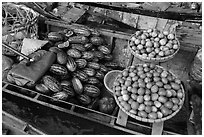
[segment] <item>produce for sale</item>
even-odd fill
[[[87,105],[91,103],[91,99],[88,95],[82,94],[77,97],[79,100],[83,105]]]
[[[139,117],[144,119],[155,120],[161,120],[159,119],[167,120],[164,118],[168,117],[168,119],[176,114],[182,106],[184,99],[184,93],[182,85],[180,80],[176,78],[173,74],[159,66],[152,64],[140,64],[135,66],[131,66],[123,70],[121,74],[119,74],[117,78],[114,82],[114,86],[113,89],[115,98],[119,106],[132,117]]]
[[[55,42],[62,41],[64,37],[63,36],[63,35],[57,32],[50,32],[48,35],[48,40]]]
[[[58,80],[57,81],[54,77],[47,75],[43,77],[42,80],[45,86],[48,87],[51,91],[56,92],[57,92],[61,91],[61,86]]]
[[[137,31],[135,32],[137,33],[133,34],[128,43],[131,49],[131,50],[135,55],[140,57],[141,58],[149,60],[152,59],[164,59],[165,57],[169,57],[175,54],[179,50],[180,46],[178,39],[176,37],[175,33],[169,32],[170,31],[165,31],[161,32],[155,29],[150,29],[142,31]]]
[[[103,97],[103,98],[99,100],[99,111],[109,114],[111,114],[115,108],[116,104],[114,98],[110,97]]]
[[[86,29],[87,28],[78,27],[74,27],[73,32],[77,34],[87,36],[87,37],[91,35],[91,34],[90,30]]]
[[[62,91],[58,92],[52,95],[52,97],[51,101],[64,100],[65,102],[68,98],[69,96],[65,91]]]
[[[50,71],[51,72],[54,74],[58,75],[62,75],[63,76],[68,74],[68,69],[67,71],[66,67],[63,66],[58,64],[53,64],[52,66],[51,64]]]
[[[62,31],[56,32],[50,32],[48,35],[48,39],[51,45],[48,50],[56,53],[57,57],[56,61],[52,65],[49,70],[42,79],[36,87],[36,91],[50,95],[53,99],[50,101],[57,101],[61,100],[69,102],[72,102],[72,100],[77,100],[80,105],[90,108],[94,106],[95,110],[100,108],[96,107],[101,97],[103,79],[106,73],[113,68],[119,67],[116,63],[112,62],[113,57],[111,54],[111,46],[108,45],[103,37],[94,29],[90,30],[86,28],[74,28],[71,30],[66,29]],[[110,114],[110,110],[105,111],[101,109],[102,112]],[[103,65],[107,62],[107,66]]]
[[[47,87],[43,84],[36,84],[35,86],[35,90],[40,93],[47,94],[51,93],[50,92],[49,88]]]
[[[82,94],[83,90],[84,89],[82,84],[80,80],[78,78],[74,77],[73,79],[72,77],[72,84],[74,89],[77,94]]]
[[[58,52],[57,55],[57,62],[62,65],[66,64],[67,62],[67,58],[68,58],[66,53],[62,51],[60,52]]]
[[[84,93],[89,96],[92,97],[98,97],[100,94],[100,89],[97,87],[93,85],[89,84],[85,84],[84,87]]]

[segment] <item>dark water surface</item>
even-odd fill
[[[32,102],[25,100],[23,100],[19,98],[12,95],[6,94],[8,93],[3,93],[2,105],[2,109],[7,112],[16,116],[22,119],[37,128],[44,131],[44,132],[48,134],[61,135],[85,135],[89,134],[89,135],[93,134],[102,135],[109,135],[113,134],[115,135],[128,134],[128,133],[108,127],[92,121],[88,120],[69,114],[62,112],[60,112],[50,108],[48,108],[42,105],[38,105]]]

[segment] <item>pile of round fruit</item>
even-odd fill
[[[131,50],[134,55],[140,59],[147,61],[165,61],[172,58],[178,51],[180,47],[180,46],[179,42],[174,33],[171,33],[168,31],[159,32],[158,30],[154,29],[149,29],[147,30],[141,31],[137,31],[135,32],[137,33],[133,34],[128,43]]]
[[[138,120],[146,122],[157,122],[166,120],[172,117],[179,111],[183,104],[184,100],[184,91],[180,80],[176,78],[173,74],[159,66],[152,64],[140,64],[136,66],[131,66],[123,70],[121,74],[120,73],[114,82],[114,86],[113,90],[115,99],[120,108],[132,117]]]

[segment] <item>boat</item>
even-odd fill
[[[59,100],[57,103],[49,100],[53,99],[49,96],[39,93],[34,90],[29,89],[15,85],[9,82],[3,81],[2,84],[2,93],[3,97],[8,98],[13,101],[18,100],[25,102],[29,104],[34,104],[40,108],[47,109],[55,111],[60,115],[66,114],[65,119],[70,120],[70,117],[77,117],[83,121],[84,120],[89,123],[104,127],[104,134],[112,134],[107,131],[113,131],[113,134],[134,134],[139,135],[148,134],[152,134],[152,124],[139,121],[129,117],[125,120],[125,124],[121,124],[120,115],[121,111],[117,106],[112,114],[107,114],[72,103]],[[62,20],[56,19],[48,19],[48,18],[44,20],[48,32],[62,30],[66,28],[70,28],[74,26],[92,27],[97,29],[102,35],[108,39],[110,45],[112,45],[112,49],[115,62],[119,63],[122,68],[129,66],[136,63],[142,63],[142,62],[129,53],[127,49],[127,41],[130,37],[137,29],[119,22],[115,20],[98,13],[94,13],[90,11],[80,11],[83,13],[73,22],[69,22]],[[201,41],[195,40],[201,38],[200,31],[192,32],[189,28],[185,26],[181,28],[178,28],[177,32],[181,42],[181,50],[176,57],[169,61],[164,63],[159,63],[159,65],[164,67],[175,73],[184,83],[185,90],[188,91],[189,90],[187,84],[188,74],[186,70],[190,64],[194,57],[197,51],[201,45]],[[164,122],[163,129],[160,133],[166,135],[171,135],[188,134],[188,122],[187,118],[189,114],[188,113],[189,106],[188,101],[188,92],[186,92],[186,97],[184,106],[181,110],[176,116],[171,119]],[[99,24],[97,21],[99,20],[89,20],[91,16],[95,16],[103,20]],[[47,134],[56,134],[56,132],[47,129],[49,133]],[[99,129],[95,132],[89,132],[83,134],[95,134]],[[75,7],[71,13],[74,14],[73,11],[77,11]],[[165,26],[169,25],[167,20]],[[70,133],[64,132],[61,134],[68,134]],[[143,23],[143,22],[138,21],[138,24]],[[36,123],[32,121],[32,125]],[[157,27],[162,27],[160,26],[154,26]]]

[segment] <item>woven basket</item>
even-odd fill
[[[178,113],[182,107],[184,102],[185,96],[184,88],[182,84],[181,83],[181,87],[183,94],[183,96],[181,105],[179,105],[179,108],[170,115],[169,115],[166,117],[160,118],[162,119],[158,119],[152,120],[154,119],[143,118],[133,114],[127,111],[121,106],[117,97],[115,94],[114,90],[113,92],[114,92],[113,94],[117,104],[123,112],[124,112],[129,116],[139,121],[152,123],[161,122],[169,119],[176,115]],[[167,70],[160,66],[156,65],[157,67],[162,68],[162,69],[167,71]],[[177,78],[172,72],[168,71],[168,72],[174,76],[176,78]],[[136,66],[143,65],[141,64],[137,64]],[[117,81],[118,76],[116,79]]]
[[[38,35],[37,36],[38,28],[37,24],[38,14],[31,9],[23,5],[18,5],[14,3],[3,3],[2,6],[2,41],[10,45],[11,46],[15,43],[14,45],[18,45],[16,46],[18,47],[14,46],[13,48],[20,50],[21,43],[23,39],[24,38],[28,38],[37,39]],[[4,47],[3,51],[6,50]]]
[[[130,44],[130,40],[134,35],[135,37],[135,34],[131,35],[130,39],[128,41],[128,47],[130,51],[132,54],[133,55],[137,58],[145,62],[149,62],[153,63],[156,62],[154,63],[160,62],[164,62],[169,60],[173,58],[178,52],[180,48],[180,43],[176,36],[176,32],[175,35],[175,39],[177,40],[179,48],[178,46],[178,48],[174,53],[168,56],[160,58],[156,58],[144,57],[141,55],[134,52],[130,46],[129,42]]]

